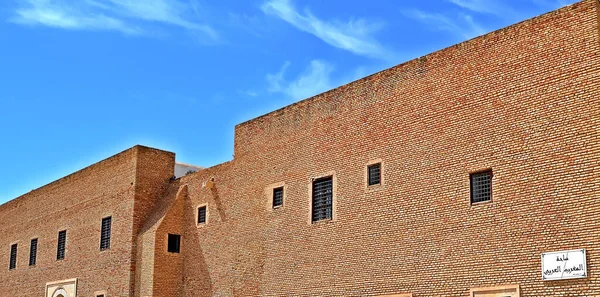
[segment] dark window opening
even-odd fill
[[[105,297],[105,295],[101,294],[103,295],[98,295],[95,297]]]
[[[207,215],[207,208],[206,206],[202,206],[198,208],[198,218],[197,223],[200,224],[204,224],[206,223]]]
[[[168,234],[168,252],[171,253],[180,253],[180,242],[181,236],[176,234]]]
[[[57,260],[61,260],[65,258],[66,239],[67,231],[65,230],[59,232],[58,236],[57,255]]]
[[[491,170],[487,171],[470,174],[471,204],[480,202],[491,201],[491,196],[492,190],[491,186],[492,176],[492,171]]]
[[[373,164],[368,166],[368,186],[380,184],[381,182],[381,163],[376,163],[378,164]]]
[[[13,244],[12,246],[11,244],[10,257],[9,266],[9,270],[15,269],[16,268],[17,256],[17,244]]]
[[[105,250],[110,249],[111,233],[111,231],[112,217],[107,217],[102,219],[101,226],[100,250]]]
[[[38,239],[36,238],[37,239],[32,239],[30,245],[29,265],[29,266],[33,266],[36,265],[37,255],[37,249]]]
[[[320,220],[332,219],[333,193],[333,176],[328,177],[320,178],[313,181],[312,198],[312,223]]]
[[[273,191],[273,208],[279,207],[283,205],[283,196],[284,188],[282,187],[278,187],[280,188],[274,188]]]

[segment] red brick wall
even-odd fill
[[[140,232],[143,225],[151,214],[155,209],[158,200],[164,197],[167,191],[169,185],[170,179],[174,175],[175,159],[175,154],[159,150],[145,149],[138,151],[138,161],[136,165],[136,172],[135,203],[133,213],[133,227],[132,240],[133,246],[131,250],[131,259],[136,259],[136,261],[132,261],[131,274],[131,279],[135,281],[137,266],[137,237]],[[131,290],[135,293],[135,282],[131,281]]]
[[[185,185],[178,190],[176,198],[170,206],[168,211],[162,219],[156,231],[154,255],[155,259],[154,265],[153,296],[157,297],[162,296],[182,296],[183,282],[183,263],[185,251],[185,247],[181,246],[180,253],[171,253],[167,251],[168,235],[173,234],[183,236],[184,209],[185,201],[187,198],[187,190]],[[186,218],[193,221],[195,218]]]
[[[47,282],[78,278],[78,296],[90,296],[97,291],[106,290],[110,296],[130,296],[132,258],[133,216],[136,182],[143,179],[145,169],[139,165],[152,161],[147,159],[148,155],[156,155],[173,159],[174,154],[137,146],[29,193],[0,206],[0,247],[3,252],[0,256],[0,296],[43,296]],[[107,216],[112,216],[111,249],[101,252],[99,248],[101,220]],[[61,261],[56,261],[56,253],[58,232],[67,229],[66,258]],[[38,245],[37,264],[34,268],[28,266],[30,242],[31,238],[39,238]],[[10,244],[19,243],[17,268],[9,272],[8,267]],[[154,164],[157,168],[164,164]]]
[[[208,203],[208,225],[197,229],[193,220],[185,220],[185,296],[359,296],[411,292],[416,296],[468,296],[470,288],[520,283],[523,296],[578,296],[600,294],[600,251],[598,191],[599,131],[600,117],[598,1],[589,0],[492,33],[409,62],[237,126],[234,161],[182,178],[181,183],[188,184],[190,197],[185,216],[193,219],[196,205]],[[552,282],[541,282],[540,253],[579,248],[588,249],[588,279]],[[310,179],[334,171],[337,186],[334,221],[310,224]],[[469,199],[469,173],[493,167],[493,202],[471,207]],[[383,161],[385,184],[366,190],[365,165],[376,158]],[[278,182],[286,183],[286,198],[282,209],[269,210],[264,188]],[[202,188],[202,183],[214,175],[217,184],[214,190]]]

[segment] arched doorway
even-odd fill
[[[52,296],[53,297],[70,297],[66,291],[62,288],[58,288],[60,289],[56,289]]]

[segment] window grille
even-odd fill
[[[105,250],[110,249],[111,233],[111,231],[112,217],[107,217],[102,219],[101,226],[100,250]]]
[[[66,239],[67,231],[65,230],[59,232],[58,236],[57,255],[57,260],[61,260],[65,258]]]
[[[332,219],[333,191],[333,176],[328,177],[320,178],[313,181],[312,200],[312,221],[315,222],[321,220]]]
[[[38,239],[36,238],[37,239],[32,239],[30,245],[30,246],[29,265],[32,266],[36,265],[37,255],[37,249]]]
[[[174,234],[168,234],[168,252],[171,253],[180,253],[180,235]]]
[[[492,176],[492,171],[491,170],[487,171],[470,174],[470,178],[471,198],[471,203],[475,203],[487,201],[491,201],[491,196],[492,190],[491,186]]]
[[[9,270],[15,269],[16,268],[17,256],[17,244],[12,244],[14,245],[11,245],[10,255]]]
[[[278,187],[280,188],[274,188],[273,191],[273,208],[275,208],[283,205],[283,191],[284,191],[283,187]]]
[[[200,224],[205,224],[207,219],[207,208],[206,206],[202,206],[198,208],[198,219],[197,223]]]
[[[368,186],[380,184],[381,182],[381,163],[376,163],[378,164],[373,164],[368,166]]]

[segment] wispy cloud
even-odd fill
[[[284,63],[278,72],[265,76],[268,83],[268,93],[281,93],[294,100],[305,99],[363,77],[380,70],[380,67],[357,67],[352,71],[347,71],[340,75],[334,75],[336,68],[328,62],[323,60],[312,60],[307,67],[292,79],[288,79],[288,74],[291,63],[288,61]]]
[[[239,94],[246,97],[255,97],[259,96],[259,93],[257,91],[250,89],[248,90],[242,90],[238,91],[238,95]]]
[[[580,0],[532,0],[532,2],[541,7],[548,9],[555,9],[569,5],[579,1]]]
[[[414,9],[402,12],[407,16],[421,22],[435,30],[446,31],[454,34],[463,39],[470,39],[488,32],[482,26],[475,22],[470,15],[462,14],[457,18],[453,18],[437,13],[429,13]]]
[[[369,22],[363,19],[351,20],[346,22],[332,21],[326,21],[318,18],[312,14],[308,9],[301,13],[294,7],[290,0],[267,0],[261,7],[264,13],[270,15],[278,17],[292,25],[298,29],[313,35],[330,45],[353,53],[358,55],[385,60],[393,60],[395,54],[377,41],[373,34],[382,28],[382,23]]]
[[[45,26],[73,30],[102,30],[119,31],[126,34],[141,34],[145,33],[144,27],[152,23],[173,26],[201,33],[213,39],[219,38],[217,32],[210,26],[197,21],[193,17],[195,6],[191,4],[187,4],[174,0],[146,0],[142,1],[128,0],[83,0],[77,1],[55,0],[26,0],[16,10],[10,21],[20,24]]]
[[[522,18],[521,14],[511,7],[506,5],[505,1],[495,0],[447,0],[455,5],[467,10],[477,13],[494,15],[502,18],[509,19],[518,19]]]
[[[325,61],[319,60],[313,60],[305,70],[294,79],[288,81],[285,77],[287,71],[291,63],[286,61],[277,74],[267,74],[267,80],[269,84],[268,91],[272,93],[282,93],[295,100],[307,98],[315,95],[335,87],[331,82],[330,75],[334,71],[334,67]]]

